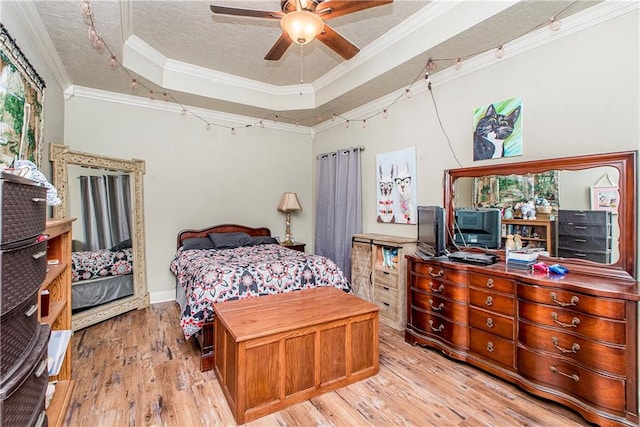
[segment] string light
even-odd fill
[[[87,34],[92,45],[98,52],[106,48],[109,54],[107,62],[108,66],[115,69],[117,65],[121,64],[108,46],[99,34],[95,26],[94,11],[90,0],[80,0],[80,9],[89,28]],[[446,59],[434,59],[430,57],[422,70],[426,70],[425,78],[429,90],[431,90],[431,84],[429,71],[435,71],[439,68],[437,61],[453,62],[454,69],[458,70],[462,68],[462,61],[461,57]],[[412,97],[412,93],[410,89],[420,78],[420,73],[393,102],[383,109],[382,115],[385,120],[389,117],[389,109],[403,96],[408,99]],[[547,21],[550,31],[558,31],[562,25],[559,16],[578,2],[574,1]],[[120,67],[131,79],[130,88],[136,90],[139,84],[149,91],[149,99],[155,99],[155,92],[143,84],[138,82],[126,68]],[[180,114],[185,117],[188,113],[205,122],[208,131],[213,125],[185,107],[181,106]],[[500,44],[494,52],[496,58],[501,59],[505,53],[504,44]],[[331,113],[331,122],[339,118],[345,120],[345,127],[350,128],[350,121],[335,113]],[[537,25],[512,40],[514,40],[543,27],[545,23]],[[166,103],[174,97],[165,92],[163,98]],[[265,128],[263,121],[269,118],[271,114],[258,122],[261,128]],[[466,57],[471,57],[486,52],[486,50],[466,55]],[[316,118],[318,123],[322,123],[322,114],[318,114]],[[273,122],[278,124],[279,116],[274,114]],[[362,122],[362,127],[366,128],[367,117]],[[300,119],[295,119],[295,127],[300,125]],[[231,130],[232,135],[237,134],[234,126]],[[243,127],[253,127],[257,123],[252,123]],[[213,123],[214,126],[229,127]],[[289,122],[294,119],[286,117]],[[308,117],[301,120],[307,120],[312,118]],[[369,116],[374,117],[380,113]]]

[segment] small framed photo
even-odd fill
[[[610,211],[615,214],[618,212],[618,208],[620,201],[620,195],[618,186],[591,186],[591,210],[603,210]]]

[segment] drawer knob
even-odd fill
[[[488,317],[486,321],[486,325],[488,328],[492,328],[494,327],[494,323],[493,319],[489,317],[489,319]]]
[[[443,276],[444,272],[441,268],[439,272],[434,274],[433,272],[433,268],[431,267],[429,267],[429,275],[432,277],[439,277]]]
[[[580,345],[577,343],[573,343],[571,349],[564,348],[559,345],[559,339],[556,337],[552,337],[552,342],[554,347],[559,350],[563,353],[577,353],[580,349]]]
[[[489,341],[487,344],[487,348],[486,346],[488,352],[492,352],[494,351],[494,347],[493,343]]]
[[[38,307],[38,305],[36,304],[32,305],[24,314],[26,317],[30,317],[37,311]]]
[[[441,324],[438,328],[434,328],[433,325],[433,320],[429,320],[429,325],[432,330],[432,331],[437,332],[442,332],[444,329],[444,324]]]
[[[555,312],[551,312],[551,316],[554,322],[565,328],[571,327],[575,327],[574,328],[578,326],[581,320],[576,317],[573,318],[570,324],[566,323],[563,322],[558,320],[558,314]]]
[[[44,198],[34,198],[30,199],[35,203],[39,203],[46,202],[46,199]]]
[[[492,306],[493,302],[493,298],[491,296],[487,296],[485,303],[486,306]]]
[[[45,251],[40,251],[42,252],[38,252],[32,255],[32,258],[37,260],[38,259],[43,258],[41,257],[46,256],[47,252]]]
[[[550,371],[555,374],[556,373],[571,379],[575,381],[575,382],[579,382],[580,379],[578,375],[576,374],[569,374],[559,371],[555,366],[551,366]]]
[[[493,279],[492,280],[491,278],[487,280],[486,286],[489,288],[493,288],[494,284]]]
[[[443,291],[444,290],[444,286],[445,285],[441,284],[440,285],[437,289],[433,287],[433,285],[430,286],[431,291],[436,292],[434,293],[439,293]]]
[[[550,295],[551,300],[556,304],[563,307],[568,306],[576,306],[579,301],[579,299],[576,295],[571,297],[570,302],[566,302],[560,301],[557,299],[557,295],[555,292],[551,292]]]
[[[440,311],[444,309],[444,303],[440,303],[439,306],[435,307],[433,304],[433,300],[431,299],[429,299],[430,307],[431,305],[432,310],[436,311]]]

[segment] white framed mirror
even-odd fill
[[[62,203],[53,208],[53,217],[58,218],[77,218],[73,225],[72,235],[74,247],[72,273],[72,329],[78,330],[134,309],[144,308],[149,305],[149,296],[147,288],[144,237],[143,178],[145,171],[145,161],[135,159],[127,160],[74,151],[65,145],[51,144],[49,156],[52,166],[52,183],[57,190]],[[99,220],[101,207],[93,211],[98,202],[90,200],[103,200],[110,205],[105,221]],[[88,197],[86,193],[101,185],[105,186],[105,193]],[[111,204],[116,197],[120,203],[116,206]]]

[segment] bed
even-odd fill
[[[79,312],[120,299],[127,296],[133,295],[133,255],[130,244],[125,243],[110,249],[102,249],[95,251],[77,251],[72,253],[72,312]]]
[[[213,304],[231,300],[258,297],[263,295],[288,292],[322,286],[332,286],[350,293],[350,284],[338,266],[327,258],[290,249],[279,245],[271,236],[270,230],[264,227],[256,228],[232,224],[224,224],[197,230],[182,230],[177,237],[177,251],[170,265],[170,269],[176,277],[176,300],[180,307],[180,323],[186,340],[195,337],[200,345],[201,355],[201,371],[213,370]]]

